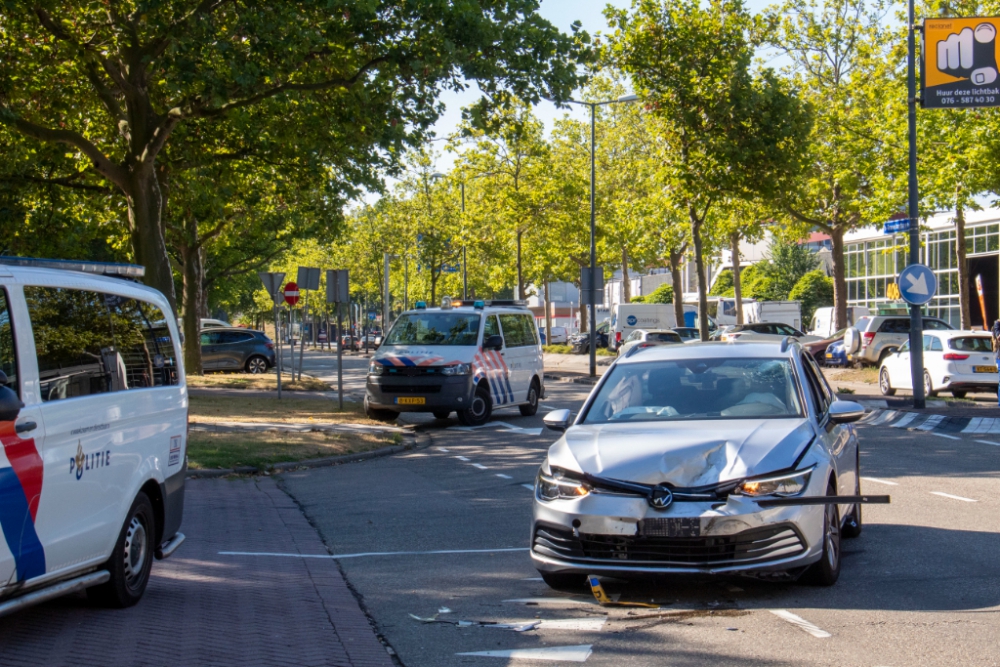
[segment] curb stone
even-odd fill
[[[413,438],[413,442],[405,442],[401,445],[388,446],[365,452],[291,462],[280,462],[265,468],[260,468],[249,466],[243,466],[232,469],[188,470],[186,474],[186,479],[207,478],[215,478],[241,474],[261,474],[268,475],[303,468],[309,469],[334,466],[388,456],[408,451],[425,448],[431,444],[430,437],[422,433],[408,433],[403,435],[404,441]]]

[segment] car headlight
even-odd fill
[[[372,362],[367,372],[372,375],[381,375],[385,373],[385,367],[381,364]]]
[[[813,468],[804,471],[745,480],[735,489],[738,493],[749,496],[759,496],[774,495],[784,497],[790,497],[799,495],[803,493],[810,479]]]
[[[442,375],[447,376],[453,376],[468,375],[471,369],[470,364],[460,363],[453,365],[444,367],[442,370]]]
[[[536,480],[536,495],[540,500],[573,499],[583,497],[589,494],[590,490],[584,485],[575,480],[565,478],[558,472],[552,473],[546,459],[539,470]]]

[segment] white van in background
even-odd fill
[[[91,599],[108,606],[125,607],[138,603],[148,583],[153,560],[168,557],[185,540],[179,530],[184,502],[188,401],[178,331],[168,302],[160,292],[129,280],[143,276],[142,266],[2,257],[0,266],[0,496],[0,616],[52,598],[85,589]]]
[[[808,333],[811,335],[827,338],[831,336],[836,332],[834,328],[834,307],[823,307],[817,309],[813,316]],[[847,325],[849,327],[854,325],[859,319],[870,315],[871,311],[867,307],[859,306],[848,306],[847,313],[848,320]]]
[[[617,304],[613,307],[611,325],[609,333],[608,348],[613,351],[618,349],[634,330],[640,329],[651,330],[665,330],[672,329],[677,325],[673,304],[661,304],[632,303],[628,304]]]

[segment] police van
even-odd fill
[[[366,383],[365,412],[371,419],[388,421],[407,411],[432,412],[436,418],[445,419],[454,411],[463,425],[486,424],[494,409],[517,406],[523,416],[534,415],[544,394],[542,351],[538,332],[532,313],[520,301],[455,301],[445,296],[440,308],[427,308],[425,302],[418,302],[415,309],[400,314],[371,361]]]
[[[168,557],[185,539],[179,531],[183,509],[188,401],[177,327],[168,302],[160,292],[132,281],[143,275],[143,266],[0,257],[0,533],[0,615],[84,588],[91,599],[106,606],[125,607],[138,603],[147,585],[153,560]]]

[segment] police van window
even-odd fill
[[[16,346],[6,291],[0,289],[0,368],[6,375],[8,379],[8,387],[14,391],[20,396],[18,377]]]
[[[524,328],[527,345],[537,346],[539,343],[538,330],[533,317],[529,315],[522,315],[522,325]],[[553,330],[554,334],[561,328],[554,327]]]
[[[500,335],[500,329],[496,315],[489,315],[486,320],[484,327],[483,338],[484,343],[491,335]]]
[[[501,327],[502,327],[505,346],[509,348],[522,346],[528,343],[524,339],[524,332],[521,323],[521,319],[518,315],[508,314],[500,314],[499,316]]]
[[[29,286],[24,290],[35,342],[42,400],[51,401],[132,389],[177,384],[177,373],[172,342],[162,312],[151,304],[115,295],[85,290]]]

